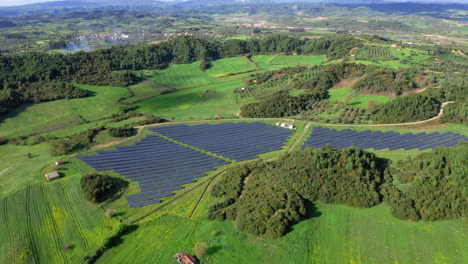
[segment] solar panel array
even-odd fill
[[[462,135],[450,132],[442,133],[421,133],[415,134],[409,133],[401,134],[391,131],[385,132],[368,130],[359,132],[348,129],[340,130],[331,129],[320,127],[315,127],[312,131],[307,141],[302,146],[303,150],[307,146],[316,148],[328,145],[335,149],[353,146],[362,149],[374,148],[374,150],[385,149],[391,150],[400,149],[408,150],[417,148],[419,150],[432,149],[436,149],[440,147],[448,147],[455,146],[462,141],[468,141],[468,138]]]
[[[126,196],[131,208],[159,203],[161,198],[171,196],[175,190],[183,189],[182,185],[194,182],[196,178],[204,176],[207,171],[215,170],[213,167],[230,163],[225,161],[182,146],[162,138],[156,135],[150,135],[137,142],[133,145],[117,147],[115,150],[99,151],[97,155],[79,156],[78,158],[98,170],[113,170],[124,176],[132,181],[138,181],[140,188],[140,193]]]
[[[149,128],[153,131],[178,141],[210,152],[234,160],[241,161],[254,159],[260,154],[280,149],[291,135],[293,131],[288,129],[269,125],[257,122],[251,123],[242,122],[240,123],[225,123],[212,125],[208,124],[195,125],[191,126],[185,125],[177,125]]]

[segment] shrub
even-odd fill
[[[109,134],[114,137],[129,137],[134,135],[136,131],[135,128],[128,126],[122,126],[124,127],[110,128],[108,130]]]

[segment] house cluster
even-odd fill
[[[51,172],[44,175],[46,179],[46,180],[50,181],[60,178],[60,175],[58,171],[53,171],[55,172]],[[64,162],[60,160],[59,160],[55,162],[55,165],[58,166],[63,164]]]
[[[295,129],[295,126],[291,124],[281,122],[277,122],[279,123],[276,123],[276,126],[282,127],[290,129]]]

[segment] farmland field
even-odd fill
[[[226,118],[235,117],[240,108],[240,104],[236,104],[236,99],[233,90],[244,86],[239,80],[235,80],[222,83],[203,86],[191,89],[187,89],[149,99],[137,104],[140,108],[136,111],[147,113],[155,113],[169,120],[181,120],[212,119],[214,115],[218,114]]]
[[[91,254],[109,232],[119,222],[106,218],[103,209],[89,203],[82,197],[80,189],[75,187],[79,184],[79,172],[72,166],[67,166],[68,170],[63,178],[52,183],[44,183],[30,184],[25,188],[2,199],[0,205],[1,209],[0,226],[2,230],[2,236],[0,236],[0,262],[5,263],[80,263],[84,256]],[[72,248],[66,250],[67,245]]]
[[[234,57],[230,58],[225,58],[213,61],[210,68],[205,71],[212,77],[223,77],[229,75],[237,74],[252,71],[258,70],[258,68],[249,63],[247,59],[243,57]]]

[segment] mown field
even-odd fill
[[[217,114],[227,118],[231,118],[235,117],[241,106],[240,101],[236,102],[236,97],[232,90],[243,87],[241,80],[234,80],[218,84],[208,85],[190,89],[186,89],[161,96],[149,99],[137,104],[139,108],[137,111],[145,113],[154,113],[169,120],[185,120],[212,119]]]
[[[339,205],[316,204],[316,212],[294,226],[290,233],[279,239],[274,240],[259,238],[239,232],[231,222],[206,221],[207,207],[215,201],[208,195],[203,195],[204,186],[200,186],[199,191],[174,203],[170,208],[163,208],[147,221],[143,220],[139,229],[130,235],[124,236],[122,244],[108,251],[99,259],[98,263],[146,263],[150,262],[171,263],[173,253],[181,251],[194,252],[194,246],[199,243],[206,243],[207,251],[201,259],[202,263],[363,263],[466,263],[468,243],[465,225],[462,220],[458,220],[429,223],[414,223],[401,221],[392,217],[386,204],[367,209],[360,209]],[[194,207],[199,199],[198,207]]]

